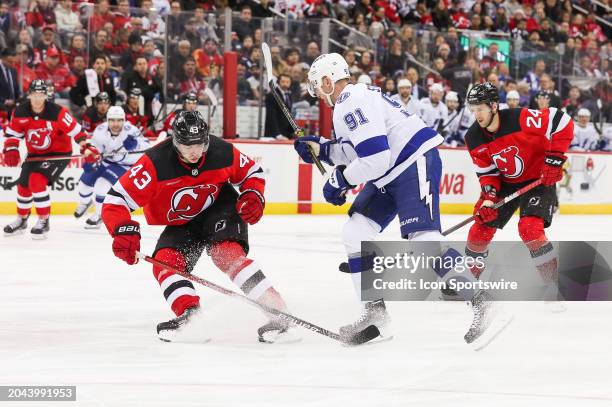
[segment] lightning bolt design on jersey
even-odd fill
[[[428,207],[430,216],[430,219],[433,219],[433,199],[431,191],[430,181],[426,179],[427,174],[426,167],[426,161],[425,157],[421,156],[416,160],[417,167],[419,190],[421,199],[424,200]]]

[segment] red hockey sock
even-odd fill
[[[475,222],[471,227],[469,231],[466,247],[466,255],[476,258],[479,257],[486,257],[488,253],[488,246],[494,236],[496,229],[488,226],[480,222]],[[470,268],[471,273],[478,279],[484,270],[484,267],[480,267],[476,265]]]
[[[17,212],[19,216],[24,217],[28,216],[30,214],[33,201],[32,193],[30,189],[19,184],[17,186]]]
[[[533,262],[539,274],[545,282],[552,282],[557,281],[557,255],[551,242],[549,242],[544,232],[544,221],[542,218],[530,216],[520,218],[518,226],[519,235],[530,251]]]
[[[193,285],[190,281],[160,266],[153,265],[153,275],[159,283],[165,298],[174,313],[179,317],[188,307],[198,306],[200,297],[197,295]],[[185,270],[186,266],[186,262],[184,256],[175,249],[169,248],[165,248],[160,250],[155,254],[154,258],[159,261],[180,270]]]
[[[45,218],[50,215],[51,203],[49,194],[47,190],[47,186],[48,182],[47,178],[43,175],[39,173],[33,172],[30,176],[29,181],[29,185],[32,192],[34,204],[37,213],[39,217]]]
[[[214,264],[230,278],[245,294],[248,298],[274,308],[282,310],[286,309],[286,304],[280,295],[273,287],[271,283],[253,260],[247,258],[244,249],[239,243],[232,241],[224,241],[215,244],[210,251],[210,255]]]

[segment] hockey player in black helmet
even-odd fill
[[[499,110],[499,95],[498,90],[490,81],[483,84],[478,84],[471,88],[467,96],[466,101],[472,111],[476,114],[475,110],[486,109],[490,109],[490,116],[487,117],[477,116],[476,120],[482,128],[488,128],[492,123]],[[483,107],[479,108],[478,105],[486,105],[487,108]]]
[[[173,144],[182,159],[189,163],[197,163],[202,156],[208,149],[210,141],[208,126],[201,115],[198,111],[180,111],[177,115],[172,126],[172,136]]]

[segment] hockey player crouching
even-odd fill
[[[142,134],[140,130],[126,120],[125,114],[122,108],[118,106],[111,106],[106,115],[106,121],[95,128],[90,142],[99,152],[105,156],[101,162],[93,164],[87,162],[83,166],[83,171],[77,188],[79,195],[79,204],[74,213],[75,218],[81,218],[92,204],[95,192],[95,213],[86,222],[85,229],[96,229],[100,227],[102,221],[101,216],[102,205],[107,192],[128,169],[140,158],[142,154],[127,154],[135,151],[146,150],[149,146],[149,142]]]
[[[487,257],[487,248],[497,230],[505,226],[516,210],[520,208],[520,218],[518,224],[518,233],[530,252],[534,264],[544,281],[553,286],[557,279],[557,259],[552,243],[548,241],[544,229],[551,225],[556,201],[555,184],[562,179],[565,156],[573,137],[574,125],[569,115],[556,108],[533,110],[525,108],[514,108],[498,110],[499,102],[498,89],[490,83],[475,85],[468,93],[467,103],[477,119],[466,134],[466,143],[477,173],[482,191],[474,209],[476,219],[469,231],[465,254],[474,257]],[[506,196],[541,178],[541,184],[496,210],[492,206]],[[473,274],[478,277],[483,270],[473,270]]]
[[[177,115],[172,128],[173,136],[150,149],[111,189],[105,200],[102,211],[102,218],[113,239],[112,248],[115,255],[129,264],[137,263],[136,252],[140,250],[140,224],[131,219],[130,212],[142,206],[148,225],[167,225],[157,242],[153,257],[157,260],[190,273],[205,249],[217,267],[222,271],[251,299],[281,310],[287,309],[284,301],[254,261],[246,256],[249,250],[247,224],[256,224],[262,217],[265,203],[263,171],[254,161],[223,140],[209,136],[207,125],[199,112],[180,111]],[[170,340],[185,327],[200,310],[200,300],[191,282],[161,267],[153,266],[153,272],[169,305],[177,318],[158,324],[157,331],[161,340]],[[272,341],[287,337],[289,326],[281,320],[273,319],[258,330],[260,341]]]
[[[26,228],[32,205],[35,207],[39,219],[30,232],[33,239],[44,239],[49,231],[49,218],[51,211],[51,202],[47,187],[56,181],[69,163],[71,159],[42,161],[33,161],[32,158],[70,156],[72,152],[72,140],[79,144],[87,162],[95,162],[99,154],[96,148],[86,142],[86,136],[81,127],[65,108],[47,100],[47,87],[44,81],[37,79],[30,83],[28,99],[18,106],[6,131],[6,137],[3,150],[5,163],[12,168],[18,166],[20,161],[19,146],[21,139],[25,139],[28,154],[22,166],[17,186],[17,219],[4,227],[5,235],[10,236],[23,232]]]

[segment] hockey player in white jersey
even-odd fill
[[[600,149],[600,137],[595,128],[594,124],[590,122],[591,114],[589,110],[585,108],[580,108],[577,114],[577,121],[574,127],[574,135],[570,146],[570,150],[577,151],[592,151]]]
[[[106,122],[97,126],[90,141],[104,157],[101,162],[94,164],[83,164],[84,171],[78,185],[79,203],[74,213],[75,218],[82,217],[95,200],[95,213],[86,222],[85,229],[95,229],[100,227],[102,221],[101,216],[102,205],[108,191],[127,170],[140,158],[142,154],[128,154],[131,152],[144,150],[149,147],[149,140],[144,137],[139,129],[126,120],[124,110],[118,106],[113,106],[108,110]]]
[[[361,241],[371,241],[399,215],[401,237],[412,240],[440,241],[439,189],[442,165],[437,147],[443,142],[442,136],[427,126],[418,116],[409,114],[395,101],[386,96],[378,87],[349,83],[350,74],[347,63],[338,53],[320,55],[313,63],[308,74],[309,94],[321,98],[333,109],[333,122],[336,138],[332,141],[316,136],[299,137],[295,142],[295,149],[304,161],[313,162],[307,146],[310,146],[320,159],[330,165],[335,166],[323,189],[324,199],[335,205],[345,204],[347,191],[361,184],[365,184],[349,211],[349,219],[343,229],[343,241],[348,258],[348,267],[353,279],[358,298],[361,299],[361,277],[362,265],[367,268],[368,254],[361,254]],[[340,334],[349,339],[372,326],[376,326],[384,338],[389,320],[384,301],[380,300],[365,303],[363,316],[355,323],[340,328]]]
[[[398,81],[398,93],[392,96],[391,99],[399,103],[404,110],[410,114],[417,115],[421,117],[423,113],[423,107],[420,101],[412,96],[412,86],[411,82],[407,79],[402,79]]]
[[[442,101],[444,94],[444,90],[441,84],[438,83],[431,85],[429,98],[424,98],[420,101],[423,106],[422,120],[427,124],[427,126],[437,131],[447,119],[448,115],[448,110],[446,106]]]

